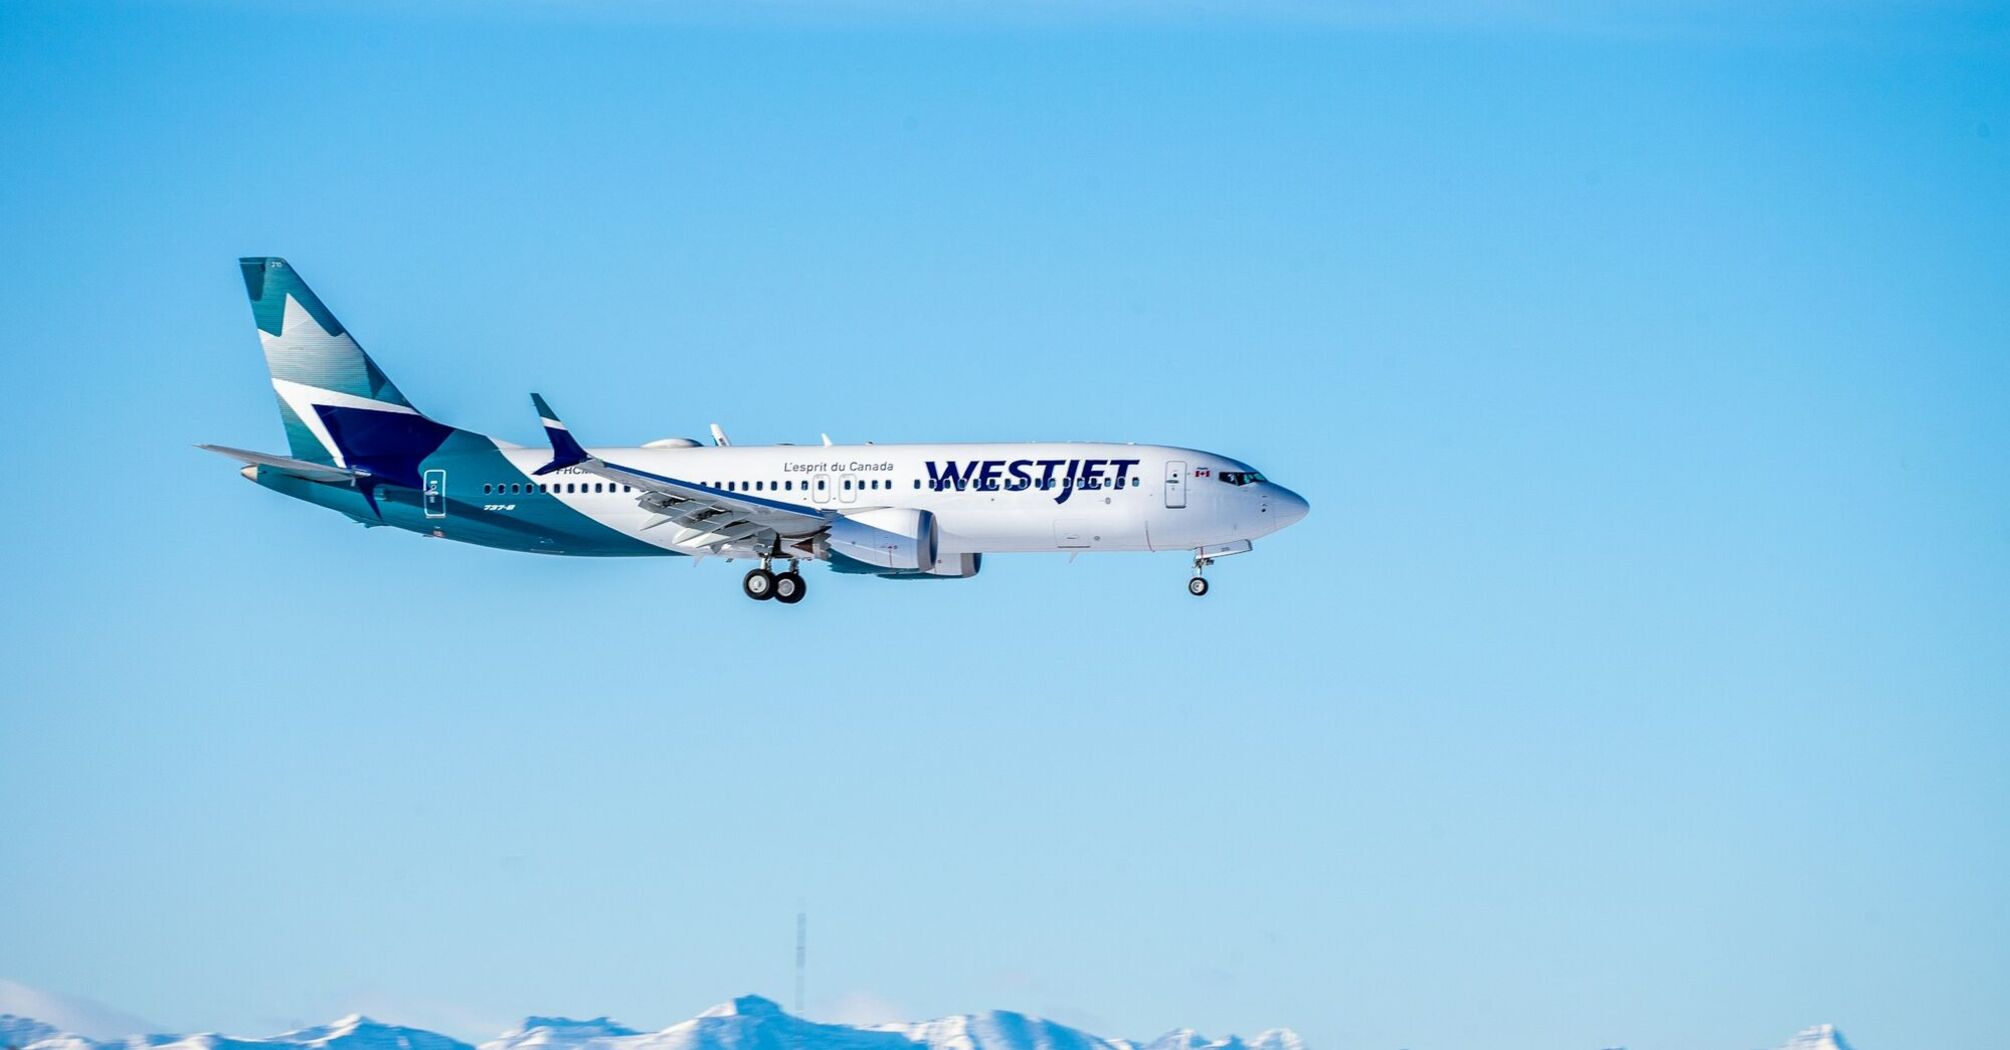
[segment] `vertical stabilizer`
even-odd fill
[[[293,456],[303,460],[345,466],[345,454],[322,409],[333,407],[418,416],[416,410],[283,258],[250,256],[239,261]]]

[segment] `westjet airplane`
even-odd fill
[[[836,571],[897,579],[967,578],[977,574],[985,553],[1144,551],[1192,551],[1191,595],[1208,593],[1204,571],[1214,560],[1252,550],[1252,541],[1299,521],[1309,510],[1305,500],[1240,461],[1191,449],[1135,444],[1061,443],[886,445],[734,446],[715,423],[712,447],[684,437],[631,447],[584,448],[539,395],[531,395],[552,448],[546,453],[437,423],[412,405],[282,258],[239,260],[292,454],[281,456],[211,445],[198,446],[241,461],[244,478],[285,495],[333,509],[367,526],[388,525],[430,536],[519,551],[580,556],[683,555],[757,561],[742,581],[748,598],[794,604],[806,595],[800,562],[823,561]]]

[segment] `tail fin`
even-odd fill
[[[240,264],[293,456],[299,460],[361,470],[386,482],[419,487],[417,464],[437,449],[454,430],[423,417],[391,382],[283,258],[247,256]]]
[[[300,459],[342,465],[344,453],[316,406],[338,406],[417,414],[416,410],[283,258],[250,256],[239,261],[293,456]]]

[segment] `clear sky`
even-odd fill
[[[1869,1050],[1955,1045],[2010,1021],[2010,15],[1969,5],[1638,6],[1441,4],[1152,13],[1130,3],[661,9],[617,3],[116,4],[22,2],[0,5],[0,300],[11,478],[0,521],[0,978],[104,1001],[169,1029],[271,1030],[355,1010],[483,1038],[528,1013],[606,1014],[653,1028],[741,992],[790,998],[795,908],[811,911],[810,1014],[881,1019],[1013,1007],[1124,1036],[1297,1026],[1316,1050],[1748,1050],[1829,1020]],[[531,443],[536,388],[591,442],[635,442],[723,425],[741,442],[1080,438],[1184,443],[1247,459],[1312,501],[1308,520],[1220,567],[1204,602],[1185,595],[1182,556],[996,557],[976,580],[915,587],[815,573],[802,607],[748,603],[723,562],[545,560],[369,530],[249,485],[195,442],[284,449],[235,258],[286,255],[419,407],[450,422]]]

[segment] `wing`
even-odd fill
[[[673,541],[680,547],[704,548],[712,552],[756,556],[786,552],[784,548],[818,535],[828,527],[831,517],[808,508],[718,488],[600,459],[581,447],[540,395],[531,395],[553,447],[554,460],[534,473],[541,475],[570,467],[637,489],[639,505],[658,517],[644,529],[672,526],[679,530]]]

